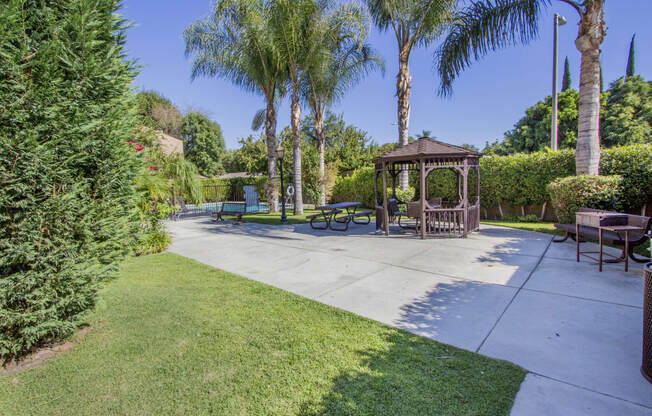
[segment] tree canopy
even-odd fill
[[[199,173],[205,176],[214,176],[222,171],[220,160],[225,150],[225,144],[219,124],[209,119],[204,115],[198,112],[190,112],[183,117],[181,125],[181,130],[184,141],[184,155],[197,166]]]
[[[178,108],[168,99],[156,91],[143,91],[137,94],[137,101],[136,108],[142,124],[153,129],[160,130],[169,135],[176,137],[181,137],[181,127],[182,115]]]

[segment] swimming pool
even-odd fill
[[[211,213],[224,210],[222,211],[242,212],[244,208],[244,202],[226,201],[228,202],[209,202],[198,205],[192,204],[188,204],[181,208],[180,208],[178,213],[187,214]],[[269,211],[269,203],[260,203],[257,205],[248,205],[246,211],[248,213],[265,212]]]

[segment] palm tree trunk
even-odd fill
[[[318,111],[315,115],[315,134],[317,141],[319,157],[319,172],[320,194],[320,205],[326,205],[326,195],[325,172],[325,141],[324,130],[323,113]]]
[[[273,101],[275,101],[273,97],[268,97],[266,111],[266,120],[265,124],[266,134],[266,139],[268,158],[268,176],[269,180],[268,191],[268,199],[270,206],[270,212],[278,212],[278,196],[276,146],[276,115]]]
[[[398,106],[397,111],[398,125],[399,145],[404,146],[408,144],[408,135],[410,111],[411,79],[409,71],[409,57],[407,52],[401,51],[399,58],[399,71],[397,77],[397,88]],[[401,171],[399,180],[400,188],[406,190],[409,185],[408,171]]]
[[[294,213],[295,215],[299,215],[303,214],[302,187],[302,175],[301,144],[300,128],[301,116],[301,109],[299,100],[298,81],[293,80],[292,85],[291,120],[291,125],[293,137],[293,169],[295,194]]]
[[[603,16],[603,6],[604,0],[594,0],[586,3],[586,8],[581,18],[578,37],[575,42],[577,48],[581,53],[580,95],[579,102],[578,127],[578,137],[576,149],[576,174],[599,175],[600,151],[600,47],[606,33],[606,28]]]

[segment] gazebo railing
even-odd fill
[[[460,236],[464,234],[464,208],[438,208],[436,209],[426,209],[425,212],[426,221],[425,226],[425,231],[427,235],[447,236]]]
[[[479,229],[480,221],[480,204],[478,200],[474,205],[471,205],[468,209],[468,231],[475,231]]]

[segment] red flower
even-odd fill
[[[153,166],[149,166],[149,171],[154,172],[156,172],[158,170],[157,167]]]

